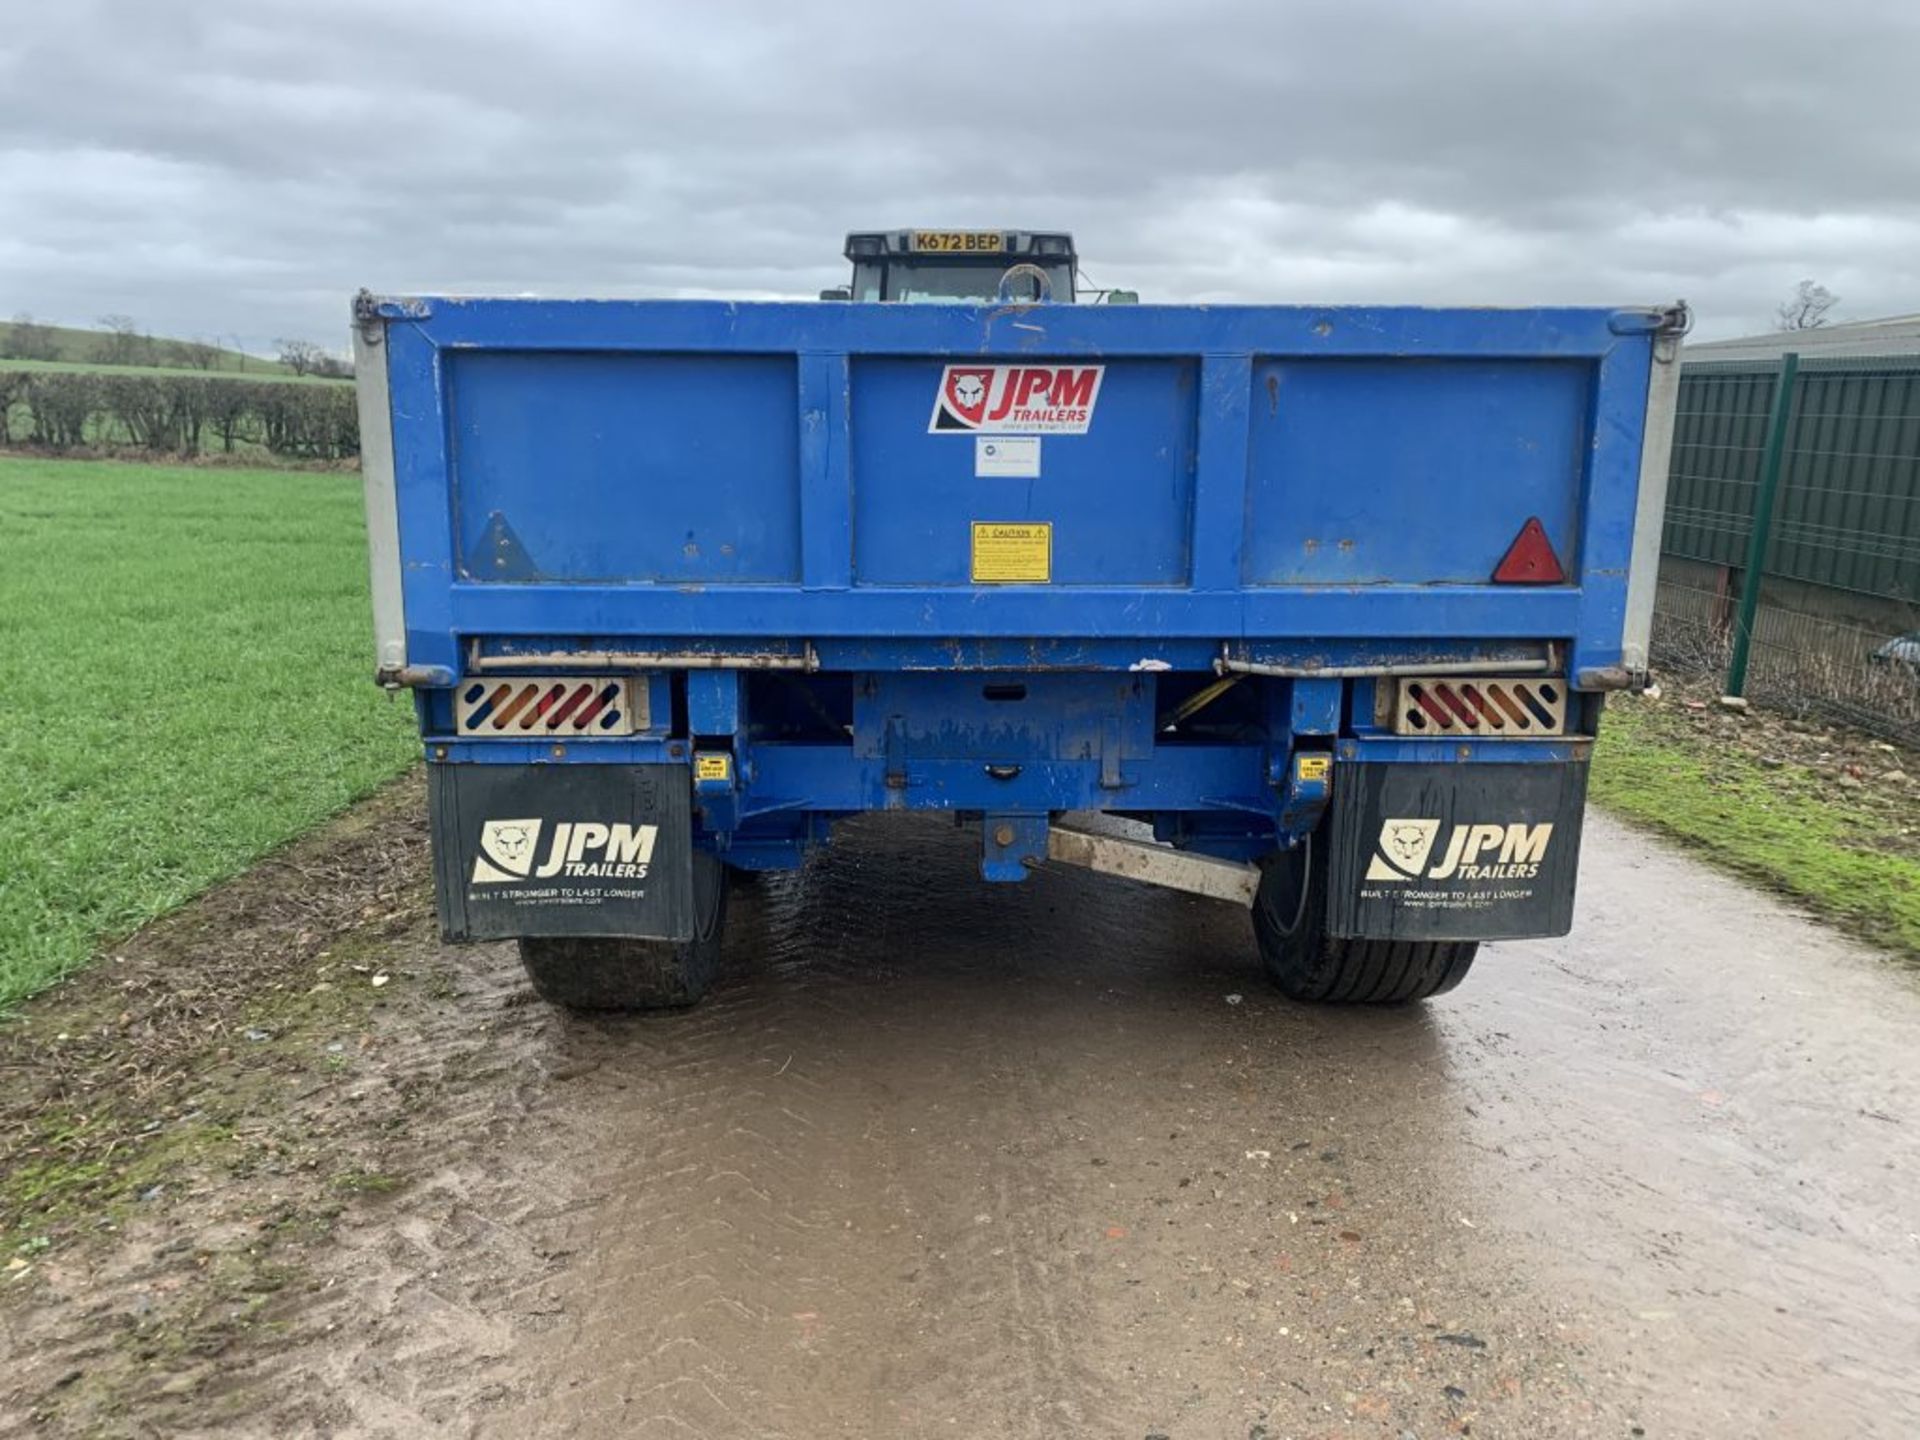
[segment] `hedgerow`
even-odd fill
[[[354,395],[350,386],[253,380],[221,376],[6,370],[0,367],[0,444],[24,444],[47,450],[132,450],[160,454],[194,455],[210,449],[232,454],[238,446],[255,446],[288,460],[341,461],[358,455],[359,443]]]

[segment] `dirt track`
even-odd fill
[[[216,1150],[184,1157],[110,1235],[72,1234],[5,1283],[0,1423],[53,1431],[646,1436],[1488,1436],[1910,1436],[1920,1433],[1920,995],[1911,978],[1727,880],[1596,817],[1573,937],[1490,949],[1464,989],[1428,1007],[1380,1013],[1302,1010],[1277,999],[1257,976],[1244,917],[1219,906],[1070,871],[991,889],[973,879],[974,836],[925,820],[862,820],[808,872],[736,891],[724,990],[686,1017],[581,1023],[528,1003],[508,949],[444,950],[430,937],[415,841],[381,902],[354,910],[350,940],[285,948],[285,986],[390,973],[375,1009],[298,1012],[253,1052],[226,1043],[237,1113]]]

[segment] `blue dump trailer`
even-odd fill
[[[538,992],[572,1009],[692,1004],[714,978],[730,878],[796,866],[843,818],[870,811],[943,811],[978,830],[985,881],[1018,881],[1045,861],[1089,866],[1246,905],[1264,967],[1289,996],[1386,1003],[1434,996],[1463,978],[1479,942],[1568,931],[1591,746],[1606,693],[1643,684],[1683,308],[1446,309],[1049,303],[1050,285],[999,302],[888,304],[877,280],[845,304],[360,297],[355,313],[379,682],[413,691],[428,768],[439,916],[451,940],[516,939]]]

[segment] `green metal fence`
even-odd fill
[[[1920,742],[1920,667],[1895,637],[1920,628],[1920,357],[1801,360],[1790,354],[1771,362],[1685,363],[1677,411],[1663,549],[1666,554],[1720,568],[1712,580],[1662,578],[1656,601],[1655,657],[1666,669],[1722,679],[1727,694],[1754,693],[1789,708],[1817,711],[1898,738]],[[1762,588],[1762,576],[1797,582],[1787,600],[1778,586]]]
[[[1781,606],[1762,606],[1754,619],[1744,682],[1746,693],[1773,709],[1845,723],[1888,739],[1920,747],[1920,662],[1904,659],[1905,649],[1886,655],[1888,632]],[[1662,579],[1657,586],[1652,642],[1656,665],[1661,675],[1713,682],[1719,689],[1732,664],[1735,604],[1732,593],[1712,586]]]
[[[1891,359],[1802,360],[1790,399],[1781,478],[1764,568],[1766,573],[1888,599],[1920,602],[1920,356]],[[1670,474],[1664,550],[1670,554],[1739,568],[1745,563],[1771,408],[1779,385],[1780,363],[1687,363],[1683,369]]]

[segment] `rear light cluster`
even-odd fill
[[[553,736],[629,736],[647,725],[644,695],[630,678],[557,679],[528,677],[471,679],[456,691],[456,734],[500,738]]]
[[[1431,736],[1532,737],[1564,734],[1566,722],[1566,694],[1563,682],[1556,679],[1411,678],[1397,681],[1393,729],[1403,736]]]

